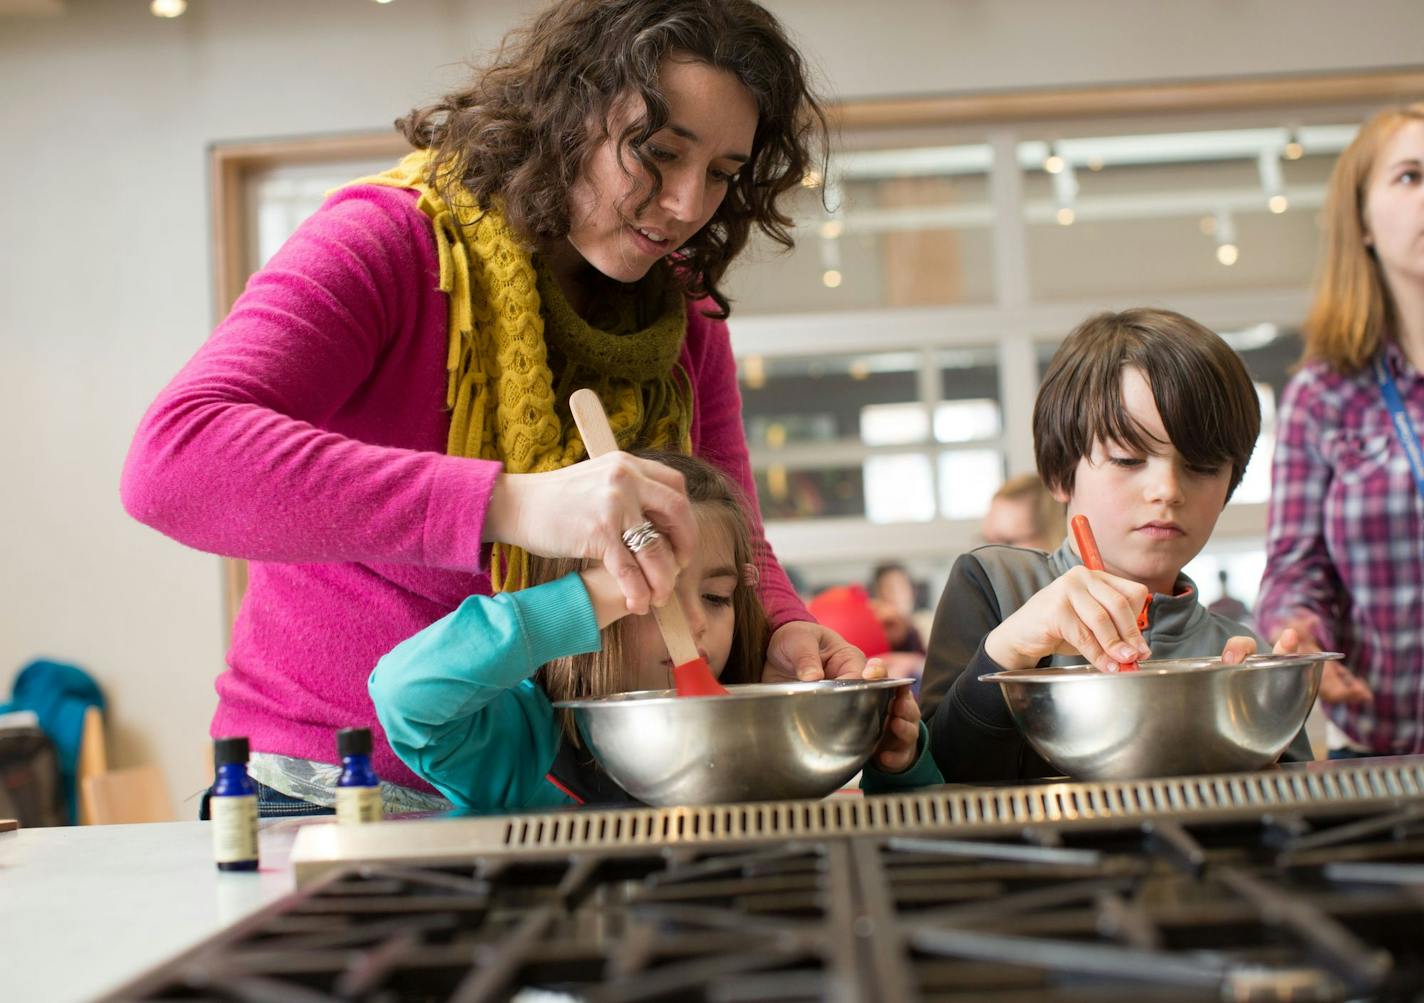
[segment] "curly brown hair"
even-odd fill
[[[669,106],[657,87],[661,60],[676,51],[734,75],[756,98],[758,120],[749,162],[737,172],[713,218],[678,253],[679,273],[690,298],[711,297],[718,309],[708,315],[724,319],[730,305],[718,286],[729,264],[746,245],[754,224],[783,248],[793,247],[792,219],[777,202],[819,163],[824,175],[827,129],[825,112],[810,90],[807,69],[776,18],[753,0],[561,0],[505,39],[491,65],[478,72],[471,85],[398,119],[395,125],[415,147],[435,151],[430,181],[449,202],[463,187],[480,207],[498,195],[512,227],[533,243],[567,236],[570,226],[568,194],[589,154],[609,136],[608,118],[613,107],[624,96],[641,96],[647,110],[616,138],[652,179],[641,210],[661,192],[662,176],[643,146],[668,120]]]

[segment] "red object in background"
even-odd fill
[[[844,585],[826,589],[814,597],[808,604],[809,611],[819,623],[835,631],[849,643],[859,648],[868,657],[884,654],[892,650],[885,631],[872,607],[866,590],[858,585]]]

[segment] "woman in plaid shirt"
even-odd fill
[[[1272,637],[1293,626],[1309,641],[1302,650],[1341,650],[1346,660],[1327,666],[1320,693],[1335,728],[1333,746],[1376,755],[1424,753],[1424,489],[1424,458],[1418,449],[1418,431],[1424,428],[1424,104],[1384,111],[1367,122],[1334,167],[1327,200],[1325,254],[1306,331],[1305,362],[1285,389],[1281,405],[1269,519],[1268,561],[1257,611],[1263,632]]]

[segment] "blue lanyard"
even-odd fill
[[[1418,491],[1424,498],[1424,452],[1419,437],[1407,412],[1396,384],[1386,365],[1383,355],[1375,356],[1373,364],[1377,384],[1389,412],[1396,435],[1410,462]]]

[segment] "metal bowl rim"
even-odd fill
[[[813,682],[760,683],[731,685],[727,694],[696,697],[679,697],[672,689],[625,692],[606,696],[554,702],[554,708],[580,709],[616,706],[641,707],[693,700],[700,704],[721,704],[738,701],[757,700],[770,696],[786,696],[806,698],[820,694],[853,693],[910,686],[914,680],[907,678],[887,678],[872,680],[820,680]]]
[[[1312,664],[1340,660],[1344,655],[1337,652],[1312,652],[1289,655],[1250,655],[1242,663],[1224,664],[1218,655],[1142,662],[1137,671],[1105,673],[1092,666],[1070,666],[1059,669],[1024,669],[1006,670],[978,677],[980,682],[1007,683],[1036,683],[1075,682],[1110,678],[1128,680],[1207,672],[1267,670],[1285,668],[1302,668]]]

